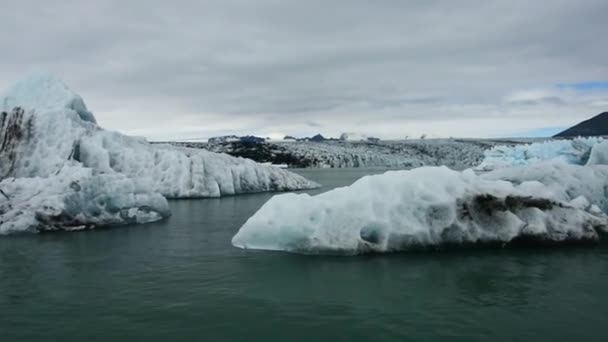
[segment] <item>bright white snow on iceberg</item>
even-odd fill
[[[161,145],[151,145],[144,140],[104,130],[97,125],[93,114],[89,112],[81,97],[72,92],[63,82],[43,73],[35,73],[14,86],[0,98],[0,189],[5,193],[3,205],[0,209],[0,233],[37,229],[43,220],[46,203],[52,201],[52,208],[69,208],[70,215],[55,215],[53,227],[60,227],[60,218],[65,218],[67,230],[73,221],[81,225],[98,225],[147,221],[167,216],[166,202],[156,200],[160,197],[215,197],[253,192],[309,189],[319,186],[300,176],[275,167],[259,165],[253,161],[205,151]],[[87,215],[87,200],[66,204],[73,197],[64,185],[75,180],[84,184],[91,198],[114,196],[108,189],[124,188],[118,194],[121,214],[117,215],[114,209],[107,213],[102,209],[100,215]],[[83,214],[77,220],[70,220],[67,216],[77,216],[78,209]],[[27,208],[15,214],[17,206]],[[160,213],[145,217],[144,212]],[[131,216],[124,216],[127,211]]]
[[[593,193],[593,187],[608,184],[608,166],[592,168],[563,164],[573,178],[579,175],[590,185],[571,194],[557,183],[547,186],[535,180],[534,172],[526,174],[525,169],[511,169],[512,175],[525,174],[526,182],[511,182],[482,177],[470,171],[456,172],[444,167],[425,167],[407,171],[394,171],[381,175],[364,177],[349,187],[341,188],[316,196],[304,194],[288,194],[275,196],[247,221],[233,239],[233,246],[248,249],[278,250],[302,253],[335,253],[354,254],[370,252],[386,252],[452,245],[487,243],[507,244],[528,241],[557,243],[569,241],[598,240],[600,232],[608,226],[606,216],[583,195],[594,200],[602,196]]]

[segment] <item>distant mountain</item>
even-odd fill
[[[316,136],[310,137],[297,138],[296,141],[300,141],[300,142],[304,141],[313,142],[323,142],[333,140],[337,140],[333,138],[326,138],[321,134],[317,134]]]
[[[590,119],[584,121],[562,132],[554,136],[556,137],[566,137],[589,136],[601,136],[608,135],[608,112],[604,112]]]
[[[240,137],[239,137],[235,135],[227,135],[225,136],[213,137],[208,139],[208,143],[213,144],[219,144],[233,142],[240,141]]]
[[[214,137],[208,139],[208,144],[222,144],[238,142],[245,143],[252,143],[256,144],[263,143],[269,138],[263,138],[255,136],[247,135],[249,136],[241,136],[241,137],[234,135],[228,135],[224,136]]]
[[[309,141],[316,142],[322,142],[327,140],[323,135],[319,134],[318,134],[309,139],[311,140]]]

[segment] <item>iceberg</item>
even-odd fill
[[[608,165],[608,141],[602,141],[594,145],[591,150],[586,165]]]
[[[80,96],[71,91],[62,81],[46,73],[36,72],[15,85],[0,97],[0,190],[4,193],[0,209],[0,234],[19,231],[50,230],[45,225],[46,209],[62,213],[53,216],[52,227],[92,226],[149,221],[169,216],[165,198],[184,198],[215,197],[265,191],[284,191],[317,188],[318,184],[282,169],[258,164],[251,160],[200,150],[147,143],[146,139],[133,137],[102,129]],[[86,207],[91,198],[106,198],[101,202],[121,204],[100,208]],[[67,184],[78,184],[83,190],[75,193]]]
[[[552,163],[557,163],[547,176],[540,166],[536,168],[523,167],[501,170],[501,174],[477,175],[471,170],[460,172],[443,167],[424,167],[407,171],[391,171],[381,175],[364,177],[349,187],[336,189],[316,196],[305,194],[287,194],[275,196],[242,226],[231,242],[234,246],[246,249],[274,250],[308,254],[321,253],[354,254],[391,252],[465,245],[490,244],[507,245],[521,243],[562,243],[576,241],[597,241],[602,233],[607,232],[608,218],[602,213],[607,207],[602,189],[608,185],[608,166],[587,167],[557,162]]]
[[[608,151],[608,142],[601,138],[591,137],[589,138],[578,138],[570,140],[552,140],[530,144],[510,146],[502,145],[496,146],[484,152],[484,160],[475,169],[482,171],[489,171],[506,167],[526,165],[545,160],[559,159],[567,163],[579,165],[594,164],[605,164],[608,160],[608,155],[604,154]]]
[[[167,201],[162,195],[143,189],[139,189],[134,181],[120,174],[102,174],[94,175],[94,170],[71,164],[64,167],[55,175],[49,177],[9,178],[0,181],[0,235],[24,232],[38,232],[64,230],[69,231],[116,225],[153,222],[171,216]]]
[[[496,181],[506,181],[515,185],[525,184],[531,182],[537,182],[543,184],[543,187],[550,190],[551,196],[561,201],[569,201],[578,198],[583,197],[599,208],[603,212],[608,212],[608,165],[590,165],[584,166],[569,164],[561,160],[548,160],[525,166],[515,167],[496,170],[482,175],[482,179]]]

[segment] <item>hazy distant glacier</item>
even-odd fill
[[[208,143],[201,143],[175,142],[171,144],[204,149],[249,158],[255,161],[286,165],[293,168],[372,168],[377,167],[384,168],[407,169],[424,166],[447,166],[451,168],[460,170],[476,166],[483,160],[485,151],[498,144],[506,144],[510,145],[524,143],[525,139],[513,141],[481,139],[430,139],[426,140],[382,141],[377,142],[329,140],[320,142],[306,141],[273,141],[261,143],[245,143],[238,141],[224,141]]]

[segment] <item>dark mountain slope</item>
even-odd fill
[[[554,136],[556,137],[565,137],[588,136],[601,136],[608,135],[608,112],[604,112],[590,119],[584,121],[562,132]]]

